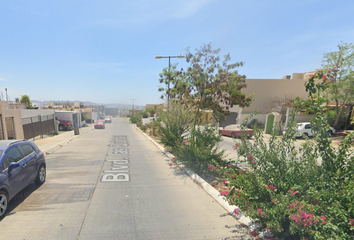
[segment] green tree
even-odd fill
[[[32,108],[32,103],[29,96],[27,95],[21,95],[20,103],[25,103],[27,107],[27,109],[28,109]]]
[[[245,80],[245,76],[239,74],[236,68],[243,66],[243,62],[229,63],[231,59],[229,54],[225,55],[222,62],[219,55],[221,49],[213,50],[211,44],[201,46],[195,53],[191,53],[187,48],[186,60],[190,65],[186,71],[182,69],[179,71],[176,70],[176,65],[172,66],[170,73],[165,69],[160,75],[160,83],[166,83],[170,82],[172,86],[168,89],[160,88],[159,91],[164,91],[165,95],[171,99],[177,101],[185,107],[193,109],[196,117],[193,125],[197,125],[202,114],[201,109],[209,109],[213,111],[213,116],[216,121],[220,121],[230,113],[230,108],[237,104],[242,107],[250,105],[251,97],[245,95],[241,90],[246,87]]]
[[[350,106],[354,104],[354,44],[344,43],[338,45],[338,50],[324,54],[323,61],[324,76],[330,84],[329,84],[326,92],[328,96],[328,102],[334,101],[335,105],[335,118],[333,126],[335,128],[337,128],[339,121],[341,117],[346,111]]]
[[[187,112],[183,121],[174,123],[174,119],[170,116],[171,112],[171,106],[169,107],[165,121],[166,123],[166,128],[159,131],[165,134],[164,139],[174,145],[170,147],[177,149],[174,153],[180,161],[181,161],[188,167],[199,173],[210,163],[221,161],[224,152],[219,149],[219,145],[221,137],[216,126],[201,126],[203,114],[203,110],[212,110],[212,117],[215,122],[219,122],[227,116],[234,105],[249,106],[251,101],[251,97],[245,95],[241,90],[246,87],[244,75],[240,75],[236,69],[242,66],[243,62],[230,63],[231,58],[228,53],[221,61],[219,54],[221,49],[213,50],[210,44],[203,46],[192,54],[187,48],[186,60],[189,65],[187,69],[177,70],[177,65],[173,65],[170,69],[165,68],[160,75],[160,83],[168,84],[168,88],[160,88],[159,91],[163,92],[162,98],[167,97],[170,104],[174,101],[180,109]],[[188,122],[187,127],[179,124]],[[179,117],[183,117],[182,113]],[[184,137],[181,136],[182,132]]]

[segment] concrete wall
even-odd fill
[[[0,108],[1,120],[3,127],[3,129],[4,139],[8,139],[7,133],[6,122],[6,117],[13,118],[14,127],[15,135],[15,139],[24,139],[24,134],[22,125],[21,110],[19,109],[9,109],[9,105],[7,101],[0,101]]]
[[[245,107],[243,110],[244,113],[249,113],[257,111],[260,113],[268,113],[272,111],[273,101],[277,99],[285,99],[283,98],[294,99],[295,97],[299,97],[303,99],[308,99],[308,94],[305,90],[305,83],[308,79],[246,79],[246,83],[247,87],[242,90],[246,95],[254,94],[254,99],[249,107]]]
[[[21,113],[19,110],[20,109],[8,109],[10,110],[5,110],[3,114],[3,122],[5,126],[5,118],[8,117],[13,117],[14,121],[15,137],[15,139],[24,139],[24,135],[22,122]],[[5,130],[4,135],[5,139],[7,139],[7,134]]]

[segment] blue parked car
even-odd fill
[[[44,155],[34,142],[26,140],[0,140],[0,219],[5,215],[9,201],[18,193],[34,181],[39,185],[44,183],[46,179],[46,164]]]

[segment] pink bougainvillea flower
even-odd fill
[[[322,78],[326,79],[328,77],[325,75],[324,74]]]
[[[169,166],[172,166],[172,163],[169,163]]]
[[[354,219],[351,219],[349,222],[350,225],[353,226],[354,226]]]
[[[238,215],[240,214],[239,211],[239,210],[240,209],[236,208],[235,207],[234,212],[237,216]]]
[[[326,220],[326,217],[323,215],[319,216],[324,220]]]
[[[266,188],[271,189],[274,191],[275,191],[275,186],[270,185]]]
[[[258,235],[256,231],[252,231],[251,234],[254,238],[255,237]]]
[[[228,192],[220,192],[220,195],[222,196],[226,196],[230,193]]]
[[[234,151],[235,150],[241,145],[239,144],[235,144],[233,147]]]
[[[223,184],[226,185],[228,182],[228,180],[223,180]]]
[[[258,210],[258,215],[259,217],[262,211],[262,209],[258,209],[257,212]]]
[[[267,215],[268,214],[264,213],[264,217],[267,217]]]

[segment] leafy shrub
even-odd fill
[[[264,127],[264,124],[258,120],[256,119],[252,119],[247,125],[248,128],[252,129],[256,126],[261,129],[265,128]]]
[[[208,165],[212,163],[220,163],[225,151],[226,150],[220,150],[218,145],[221,140],[221,135],[217,134],[218,129],[207,125],[203,127],[199,127],[193,130],[191,136],[194,136],[194,138],[190,138],[185,140],[178,150],[174,152],[178,159],[180,161],[187,167],[193,170],[198,173],[203,173],[201,172],[207,171]]]
[[[313,139],[307,141],[298,148],[295,144],[294,136],[295,132],[294,112],[285,136],[279,139],[273,130],[271,138],[267,144],[258,128],[254,128],[254,142],[246,139],[237,140],[235,147],[239,157],[236,163],[247,162],[250,167],[250,171],[241,171],[231,165],[217,165],[210,168],[218,174],[222,176],[222,180],[229,182],[232,190],[225,196],[230,203],[237,205],[240,209],[235,209],[235,213],[241,213],[247,215],[259,223],[260,227],[257,232],[267,231],[272,238],[297,239],[354,239],[354,153],[350,146],[354,138],[354,132],[347,136],[336,149],[332,146],[327,133],[329,125],[322,108],[321,91],[326,88],[325,81],[315,84],[313,76],[306,85],[312,99],[312,109],[316,114],[311,123],[317,134]],[[322,79],[323,74],[319,73],[315,77]]]
[[[136,113],[135,113],[131,115],[130,116],[130,122],[134,124],[137,124],[142,122],[142,118],[143,114],[140,112]]]
[[[168,150],[172,151],[178,149],[181,144],[182,144],[183,138],[182,136],[183,132],[181,128],[176,124],[174,122],[170,122],[172,123],[162,125],[161,123],[158,128],[159,133],[158,137],[160,141]]]
[[[141,125],[140,128],[142,131],[146,132],[147,128],[145,125]]]

